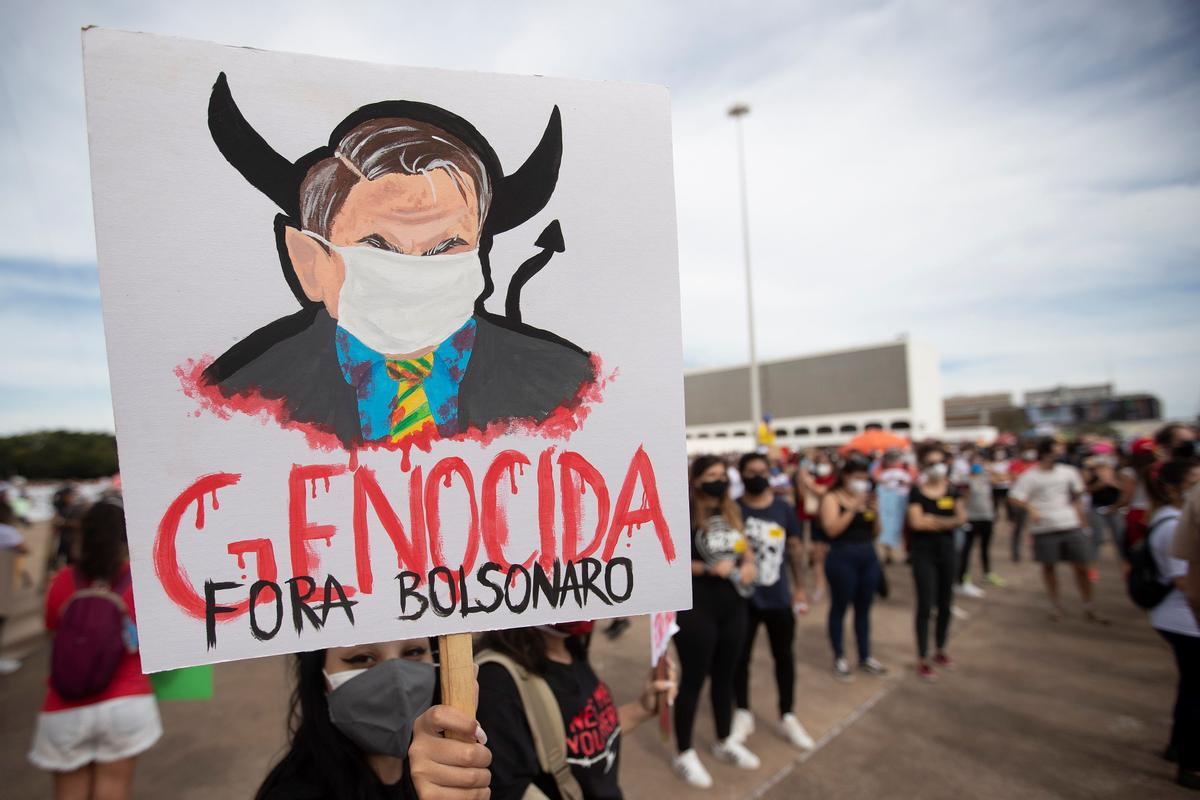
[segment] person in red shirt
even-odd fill
[[[138,650],[125,651],[106,688],[90,696],[74,700],[65,699],[48,680],[46,697],[37,721],[29,759],[33,764],[52,773],[56,800],[72,798],[129,798],[136,757],[150,748],[163,734],[158,708],[149,679],[143,673]],[[124,513],[118,497],[93,504],[81,520],[79,562],[54,574],[46,599],[45,626],[52,633],[58,628],[65,606],[77,590],[103,582],[123,598],[132,633],[136,617],[129,570]]]

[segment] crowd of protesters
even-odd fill
[[[1069,613],[1059,590],[1059,564],[1066,564],[1078,594],[1080,618],[1099,626],[1111,625],[1092,601],[1102,547],[1112,546],[1121,566],[1119,579],[1126,582],[1141,550],[1161,589],[1148,617],[1174,652],[1180,676],[1170,742],[1162,755],[1178,765],[1178,782],[1200,788],[1200,628],[1200,567],[1189,572],[1185,551],[1191,546],[1191,562],[1200,562],[1200,471],[1194,427],[1171,423],[1150,437],[1120,442],[1093,437],[1067,442],[1048,437],[1003,440],[988,446],[927,443],[866,452],[827,448],[792,454],[770,447],[749,455],[697,456],[691,470],[694,609],[686,613],[688,629],[707,628],[699,649],[693,632],[676,637],[685,701],[676,707],[677,775],[696,788],[713,782],[691,742],[698,687],[708,680],[717,734],[712,757],[752,770],[760,763],[748,745],[756,726],[746,704],[754,633],[766,626],[779,698],[778,735],[804,749],[814,745],[796,716],[794,689],[795,617],[823,605],[834,679],[887,675],[888,668],[871,654],[871,612],[876,599],[889,594],[887,567],[903,559],[911,571],[914,588],[915,673],[930,682],[956,666],[949,652],[952,620],[968,616],[955,597],[979,598],[1006,583],[993,568],[993,534],[999,521],[1010,524],[1012,563],[1030,557],[1037,563],[1045,591],[1047,620],[1057,623]],[[856,664],[845,645],[845,623],[852,610]],[[764,537],[757,523],[765,517],[776,531]],[[727,681],[732,673],[737,705],[732,707]],[[1188,530],[1189,541],[1175,545],[1176,531]],[[738,636],[742,642],[737,664],[731,656]],[[774,600],[763,603],[764,585]]]
[[[1102,547],[1113,546],[1131,594],[1172,650],[1179,674],[1173,725],[1163,756],[1177,764],[1180,785],[1200,788],[1200,567],[1200,470],[1193,427],[1170,424],[1150,440],[1061,442],[1050,438],[980,447],[925,443],[870,452],[820,449],[794,455],[775,448],[731,456],[698,455],[690,463],[692,609],[679,612],[674,665],[647,676],[638,699],[620,706],[589,660],[592,623],[572,623],[489,633],[477,641],[479,707],[475,717],[435,703],[439,695],[433,640],[402,640],[296,654],[289,746],[266,776],[257,798],[620,798],[620,737],[672,704],[678,778],[696,788],[715,784],[693,739],[696,716],[706,685],[717,735],[710,757],[750,771],[761,767],[754,750],[758,727],[749,702],[755,639],[763,628],[771,657],[777,712],[769,731],[801,751],[815,748],[794,689],[798,615],[823,612],[834,680],[878,679],[890,670],[871,653],[872,606],[905,568],[913,580],[914,673],[929,682],[956,666],[950,653],[953,621],[967,615],[955,598],[978,598],[1005,585],[993,568],[993,536],[998,520],[1010,523],[1013,562],[1030,553],[1039,566],[1051,623],[1070,613],[1059,589],[1057,565],[1068,564],[1086,622],[1108,626],[1091,599]],[[160,738],[162,728],[150,681],[141,671],[120,492],[112,491],[89,503],[69,485],[55,495],[54,541],[49,545],[45,625],[56,634],[51,671],[29,758],[52,775],[57,799],[130,797],[135,760]],[[0,550],[25,554],[18,487],[8,485],[0,497]],[[594,746],[586,755],[568,745],[585,726]],[[854,662],[845,641],[846,617],[852,617]],[[617,637],[630,623],[621,619],[604,632]],[[0,671],[14,671],[20,663],[0,658]]]

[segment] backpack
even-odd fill
[[[52,646],[50,680],[55,691],[65,700],[75,701],[99,694],[110,684],[118,666],[125,654],[135,650],[127,638],[131,622],[122,594],[131,580],[127,570],[111,588],[106,581],[97,581],[89,585],[81,573],[75,570],[74,577],[77,589],[66,601],[59,613],[59,622]]]
[[[1152,609],[1164,600],[1174,587],[1169,583],[1163,583],[1157,564],[1154,559],[1150,541],[1155,530],[1166,521],[1178,519],[1178,516],[1167,516],[1157,521],[1149,530],[1145,536],[1130,548],[1128,558],[1130,570],[1127,579],[1127,590],[1130,597],[1137,606],[1146,610]]]
[[[540,769],[553,777],[562,800],[583,800],[583,793],[566,760],[565,743],[565,731],[560,707],[547,682],[541,677],[526,670],[509,657],[491,650],[485,650],[477,656],[475,664],[498,663],[508,671],[517,688],[531,732]],[[531,783],[522,800],[541,800],[546,795]]]

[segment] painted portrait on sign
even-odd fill
[[[491,313],[484,304],[494,291],[490,257],[495,237],[515,231],[550,204],[557,183],[562,154],[562,120],[557,106],[531,126],[532,151],[520,166],[507,173],[487,139],[466,119],[435,105],[396,99],[354,109],[332,132],[327,143],[293,162],[276,151],[242,113],[223,72],[214,84],[207,109],[211,138],[228,164],[281,209],[272,222],[283,279],[301,308],[248,334],[220,356],[180,372],[186,391],[223,417],[233,413],[265,414],[280,425],[305,429],[313,442],[333,442],[343,447],[426,448],[431,441],[527,430],[566,433],[581,424],[589,403],[598,401],[599,358],[560,333],[542,329],[521,318],[521,295],[528,282],[566,247],[558,219],[533,238],[533,254],[516,269],[508,285],[503,314]],[[270,218],[260,221],[265,235],[270,235]],[[268,264],[244,264],[244,269],[268,269]]]

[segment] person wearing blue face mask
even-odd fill
[[[961,593],[970,597],[982,597],[984,592],[969,580],[970,560],[975,542],[978,542],[984,580],[995,587],[1003,585],[1002,579],[991,570],[990,547],[996,512],[991,475],[977,456],[971,465],[966,484],[967,488],[966,505],[968,524],[965,528],[965,538],[960,558],[956,585]]]
[[[486,799],[491,757],[482,728],[468,715],[444,705],[432,705],[437,677],[427,639],[414,639],[298,653],[295,661],[297,681],[290,705],[291,733],[289,749],[273,768],[255,795],[257,800],[416,800],[432,797],[460,800]],[[443,734],[475,739],[471,742],[454,740]]]

